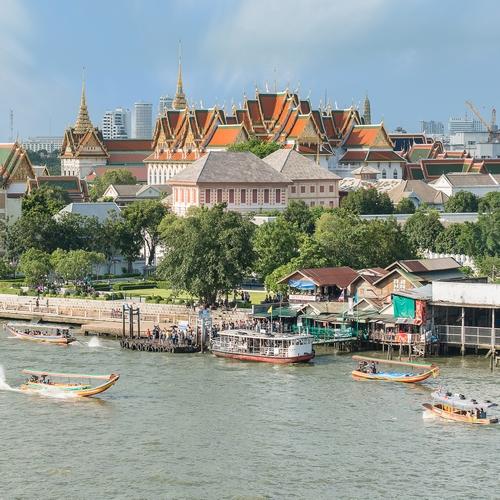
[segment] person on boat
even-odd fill
[[[372,374],[376,374],[377,372],[376,365],[374,361],[372,361],[370,365],[370,371]]]

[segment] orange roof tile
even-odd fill
[[[219,125],[208,143],[207,147],[225,147],[235,143],[238,137],[244,129],[243,123],[236,125]]]

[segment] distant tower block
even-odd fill
[[[368,95],[365,96],[364,105],[364,109],[363,114],[364,122],[366,125],[371,124],[371,110],[370,99],[369,101]]]

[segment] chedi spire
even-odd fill
[[[172,105],[174,110],[179,110],[186,109],[187,103],[186,97],[183,90],[182,73],[181,48],[181,42],[179,41],[178,69],[178,73],[177,86],[175,96]]]
[[[85,78],[83,78],[82,83],[82,89],[80,105],[79,111],[77,119],[75,123],[74,129],[76,133],[82,134],[93,128],[89,115],[86,103],[85,86]]]

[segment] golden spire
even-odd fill
[[[178,75],[176,93],[172,105],[174,110],[181,110],[187,108],[187,102],[186,97],[183,91],[182,74],[181,49],[181,42],[179,39],[178,68]]]
[[[76,133],[82,134],[93,128],[89,115],[86,103],[85,86],[85,75],[84,77],[85,68],[83,68],[82,87],[81,99],[79,111],[77,119],[75,123],[74,129]]]

